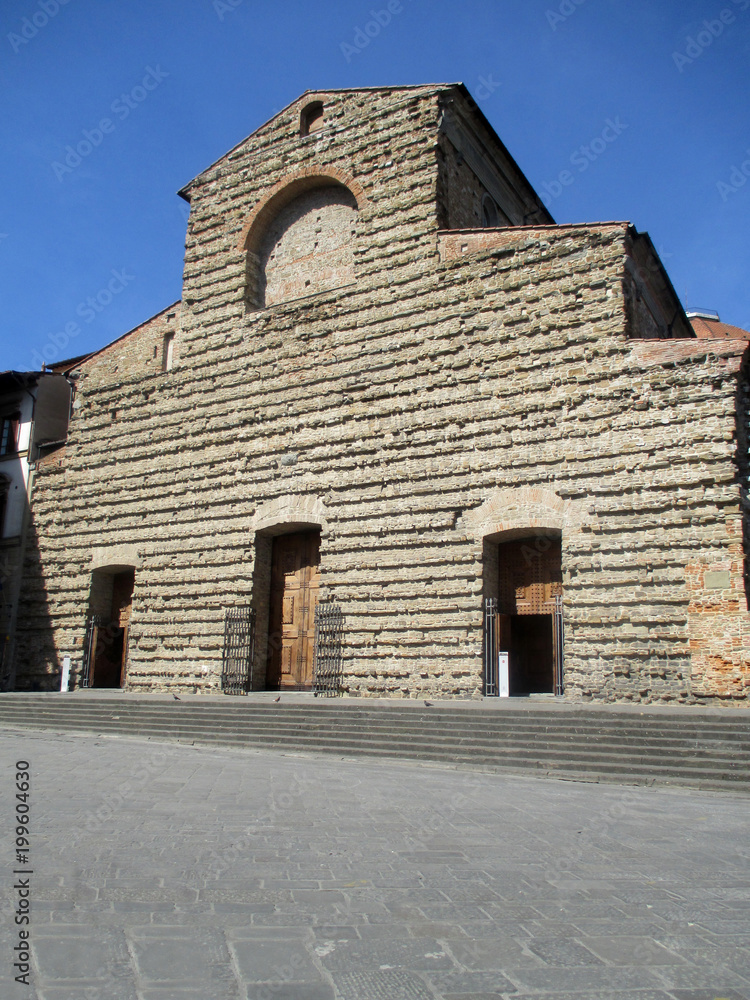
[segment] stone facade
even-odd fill
[[[313,527],[321,530],[320,593],[345,613],[342,692],[351,696],[479,696],[483,690],[483,599],[493,594],[503,541],[561,539],[565,629],[564,692],[569,699],[744,702],[750,685],[749,624],[743,577],[743,528],[737,402],[744,341],[696,339],[648,238],[626,223],[557,226],[462,86],[439,86],[307,93],[204,172],[181,193],[190,200],[182,302],[78,365],[74,413],[65,450],[39,469],[34,510],[36,548],[28,555],[19,668],[23,686],[54,686],[64,654],[80,672],[94,573],[135,570],[126,676],[129,690],[219,691],[226,609],[250,605],[257,615],[253,685],[262,688],[268,644],[270,556],[275,535]],[[313,101],[324,106],[306,135],[306,110]],[[165,360],[167,337],[174,334],[170,367]]]

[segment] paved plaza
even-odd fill
[[[2,1000],[530,1000],[750,1000],[750,797],[737,794],[568,782],[402,763],[210,748],[138,740],[2,731],[4,821],[2,864],[4,895]],[[19,930],[13,915],[18,903],[13,809],[15,761],[30,762],[31,985],[14,982]]]

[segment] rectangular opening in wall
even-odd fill
[[[561,540],[559,536],[534,535],[496,544],[485,539],[485,574],[493,577],[485,581],[486,598],[492,601],[493,627],[488,630],[485,615],[485,643],[490,642],[494,648],[486,650],[487,663],[494,664],[499,654],[507,653],[509,666],[509,690],[511,696],[562,693],[562,645],[561,641],[562,591]],[[492,684],[486,693],[497,693]]]
[[[163,348],[162,367],[165,372],[170,370],[173,366],[174,338],[174,333],[169,333],[165,335],[163,343]]]
[[[125,682],[134,580],[134,569],[114,567],[107,570],[95,570],[92,577],[89,605],[89,616],[92,621],[88,646],[85,652],[88,661],[84,664],[84,673],[89,687],[104,688],[121,688]]]
[[[320,573],[320,530],[314,530],[280,535],[273,539],[271,563],[268,638],[268,663],[266,687],[273,690],[311,690],[313,685],[313,656],[315,629],[315,611],[318,597]]]

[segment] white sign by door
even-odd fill
[[[509,652],[498,652],[498,697],[509,697]]]
[[[71,661],[71,656],[64,656],[63,661],[60,692],[69,692],[69,685]]]

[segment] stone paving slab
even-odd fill
[[[151,743],[146,740],[32,732],[0,735],[3,761],[31,761],[32,986],[13,982],[13,945],[18,941],[9,906],[0,933],[1,1000],[546,1000],[750,1000],[750,802],[747,795],[553,781],[414,765]],[[7,805],[0,866],[6,898],[13,899],[11,805]],[[12,765],[0,779],[2,802],[13,802]]]

